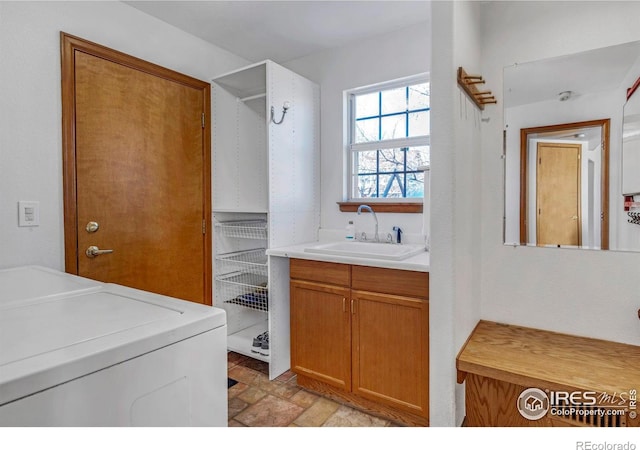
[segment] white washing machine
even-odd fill
[[[227,426],[227,369],[226,316],[224,310],[112,284],[105,284],[37,266],[0,270],[0,426]]]

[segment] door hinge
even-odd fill
[[[206,234],[206,220],[203,220],[202,223],[202,234]]]
[[[201,118],[201,123],[203,130],[205,127],[205,114],[203,111]]]

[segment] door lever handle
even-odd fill
[[[85,252],[88,258],[93,258],[99,255],[111,253],[114,251],[111,249],[105,249],[101,250],[96,246],[89,246]]]

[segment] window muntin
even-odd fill
[[[418,147],[404,147],[376,150],[365,150],[354,153],[354,167],[360,167],[359,172],[355,175],[354,186],[357,191],[355,197],[360,198],[422,198],[424,190],[424,172],[419,168],[428,165],[429,146],[424,146]]]
[[[419,169],[429,164],[430,100],[429,82],[423,79],[412,80],[403,84],[383,85],[359,91],[355,91],[350,94],[350,148],[351,198],[385,199],[422,198],[424,190],[424,173]]]

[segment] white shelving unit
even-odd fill
[[[222,307],[227,311],[229,336],[228,337],[228,349],[269,363],[269,357],[252,351],[253,338],[268,330],[269,293],[268,288],[268,263],[266,254],[267,236],[267,223],[265,215],[256,215],[260,218],[238,220],[238,215],[233,213],[215,213],[214,218],[215,251],[214,268],[214,295],[216,305]]]
[[[228,346],[230,350],[268,362],[271,379],[289,369],[289,323],[288,260],[281,258],[268,258],[265,253],[267,249],[316,240],[319,227],[319,88],[314,83],[270,61],[263,61],[212,79],[212,111],[213,166],[212,173],[214,239],[214,304],[227,310]],[[269,330],[270,346],[268,357],[251,352],[253,338]],[[270,111],[273,106],[276,121],[280,121],[284,102],[289,102],[290,108],[281,124],[277,125],[270,120]]]

